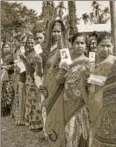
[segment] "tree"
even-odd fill
[[[110,18],[110,11],[108,7],[104,8],[104,9],[100,17],[100,21],[102,24],[106,24]]]
[[[12,34],[19,34],[19,32],[23,32],[23,30],[27,29],[27,23],[29,28],[29,24],[31,24],[30,27],[30,31],[32,31],[32,27],[33,29],[35,23],[39,20],[39,18],[37,14],[34,10],[30,9],[27,9],[27,7],[20,3],[14,2],[11,3],[3,1],[1,3],[2,14],[1,17],[1,27],[2,37],[3,39],[6,35],[8,39],[12,36],[14,35]]]
[[[83,21],[84,19],[84,24],[87,24],[89,21],[90,16],[86,13],[85,12],[82,16]]]
[[[90,18],[90,22],[93,23],[94,21],[94,19],[95,17],[93,12],[90,12],[89,16]]]
[[[45,27],[46,23],[52,21],[50,20],[54,20],[52,19],[56,16],[53,16],[57,13],[55,13],[55,9],[54,2],[52,1],[43,1],[42,4],[42,12],[40,16],[40,20],[43,20],[44,21],[44,25]]]
[[[76,5],[74,0],[70,0],[72,1],[68,1],[68,6],[69,16],[69,20],[70,30],[69,34],[72,35],[74,34],[76,29],[78,29],[76,27],[77,23],[76,10]]]
[[[96,1],[94,1],[92,2],[93,12],[97,21],[95,22],[99,22],[99,19],[101,12],[100,4]]]
[[[63,2],[59,2],[59,4],[56,8],[57,16],[61,18],[62,19],[64,12],[62,11],[66,10],[65,5],[64,7],[64,2],[62,1]]]

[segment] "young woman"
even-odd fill
[[[66,147],[74,147],[72,146],[81,147],[86,147],[88,146],[89,128],[89,120],[88,111],[85,101],[86,103],[87,97],[87,90],[86,92],[87,84],[87,79],[89,75],[89,60],[84,54],[86,53],[87,49],[87,41],[85,36],[83,35],[85,34],[77,33],[72,38],[72,46],[73,48],[71,54],[72,60],[72,64],[70,65],[66,75],[65,76],[64,98],[65,118],[65,131],[66,143]]]
[[[2,62],[3,60],[2,69],[2,75],[3,73],[2,77],[1,82],[2,80],[2,86],[1,101],[1,108],[2,116],[6,116],[10,114],[12,105],[12,103],[14,96],[13,81],[14,66],[13,55],[11,49],[10,44],[6,42],[6,43],[3,44],[2,49]]]
[[[30,130],[39,131],[41,130],[43,126],[42,122],[41,109],[40,105],[41,99],[40,93],[35,83],[34,74],[35,73],[41,77],[42,75],[42,71],[41,66],[42,60],[40,56],[37,56],[35,51],[34,50],[34,44],[35,44],[34,40],[32,36],[30,38],[30,35],[27,39],[25,49],[25,54],[20,54],[20,57],[23,61],[25,65],[26,69],[26,84],[25,82],[26,88],[26,94],[25,111],[25,117],[26,125],[28,125]]]
[[[114,124],[109,124],[110,122],[109,114],[112,115],[112,113],[108,111],[108,109],[110,110],[109,106],[106,104],[108,104],[107,93],[106,94],[106,100],[103,94],[103,89],[105,81],[104,79],[107,79],[109,73],[113,64],[116,59],[116,57],[112,55],[113,56],[109,55],[113,53],[113,46],[110,34],[106,32],[105,32],[99,36],[98,41],[97,53],[96,60],[96,67],[94,71],[91,73],[96,77],[95,80],[100,84],[94,84],[90,82],[89,88],[88,105],[90,118],[92,123],[91,128],[91,141],[90,143],[91,147],[103,147],[111,146],[111,147],[115,146],[115,140],[113,143],[113,140],[109,137],[113,135],[110,135],[111,132],[109,131],[110,125],[114,126],[112,125]],[[98,76],[102,77],[100,78],[100,80]],[[115,79],[114,80],[115,82]],[[100,81],[102,82],[99,82]]]

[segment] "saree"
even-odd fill
[[[84,101],[85,100],[87,99],[86,88],[86,79],[88,75],[89,65],[88,58],[84,56],[81,56],[72,62],[75,64],[70,68],[65,77],[64,97],[65,118],[65,131],[66,143],[66,147],[86,147],[88,146],[89,128],[89,121],[88,110],[86,105]]]
[[[115,147],[116,145],[116,137],[114,132],[116,127],[114,122],[115,122],[116,119],[115,114],[115,92],[116,85],[115,82],[116,74],[115,76],[116,64],[115,66],[114,62],[115,61],[111,62],[107,60],[105,60],[99,64],[96,68],[94,72],[94,74],[95,74],[107,77],[107,78],[104,85],[102,86],[94,85],[90,85],[89,89],[90,88],[95,90],[90,90],[89,93],[88,105],[90,117],[92,123],[91,128],[91,137],[90,147]]]
[[[3,62],[3,66],[1,78],[1,113],[3,117],[9,115],[11,112],[12,105],[14,97],[14,89],[13,84],[14,80],[13,77],[14,73],[13,66],[14,65],[13,62],[13,57],[11,53],[7,54],[9,55],[4,55]],[[8,69],[4,69],[4,66],[8,67],[6,68]]]
[[[24,119],[25,111],[25,98],[26,100],[25,93],[25,89],[26,91],[25,86],[26,74],[25,70],[24,72],[21,72],[21,68],[17,67],[18,66],[17,64],[21,62],[22,61],[19,56],[19,55],[21,52],[21,50],[18,50],[15,55],[16,66],[15,70],[14,79],[15,77],[14,85],[15,97],[13,102],[12,111],[12,115],[11,113],[12,119],[13,117],[15,121],[15,125],[24,125],[25,123],[25,117]],[[17,73],[17,68],[18,68],[19,71]]]
[[[46,119],[45,128],[45,132],[47,135],[48,140],[50,147],[55,147],[53,146],[60,147],[65,147],[64,130],[64,115],[63,98],[63,82],[62,84],[57,81],[57,78],[56,78],[59,71],[59,66],[58,66],[60,58],[59,60],[59,58],[56,50],[53,50],[53,51],[49,53],[48,59],[45,66],[44,73],[44,80],[43,85],[47,92],[46,99],[45,97],[44,103],[44,107],[46,111],[47,118]],[[53,61],[56,60],[56,62]]]
[[[34,74],[36,71],[35,62],[34,58],[35,60],[36,53],[32,51],[33,52],[31,52],[27,55],[26,76],[25,89],[26,87],[26,93],[25,110],[25,124],[30,127],[29,128],[30,130],[41,131],[43,126],[42,114],[41,109],[41,94],[38,87],[37,88],[35,81]],[[40,70],[41,72],[41,67]]]

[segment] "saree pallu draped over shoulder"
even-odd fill
[[[89,127],[89,121],[88,110],[86,105],[84,101],[86,101],[87,97],[86,88],[86,79],[88,67],[89,66],[87,62],[86,61],[87,58],[85,57],[84,58],[80,58],[78,61],[77,60],[67,74],[65,78],[66,78],[65,81],[64,100],[65,116],[65,129],[66,143],[66,147],[87,147],[88,145]]]
[[[91,147],[116,147],[116,62],[115,60],[114,64],[109,66],[109,70],[106,72],[108,73],[106,82],[102,89],[102,97],[101,102],[102,100],[102,105],[101,109],[99,108],[100,109],[95,121],[97,122],[93,124],[93,139]],[[95,104],[97,104],[96,102]]]
[[[116,116],[115,118],[116,110],[115,112],[116,105],[115,101],[116,85],[116,62],[114,64],[114,61],[112,62],[105,60],[99,64],[98,65],[93,73],[93,74],[97,75],[104,76],[107,78],[104,85],[100,86],[91,84],[89,88],[88,105],[90,117],[92,123],[91,130],[92,133],[90,147],[116,147],[116,128],[116,122],[115,124]],[[90,89],[94,88],[94,90],[93,91]]]
[[[64,88],[63,84],[58,83],[56,78],[59,72],[59,59],[57,56],[57,52],[55,51],[51,51],[53,52],[50,52],[48,59],[45,66],[44,76],[44,80],[43,84],[46,89],[48,94],[44,104],[46,109],[47,117],[45,128],[46,133],[48,137],[48,142],[49,140],[50,147],[65,147],[64,130],[64,109],[63,98]],[[58,60],[54,62],[54,59]]]

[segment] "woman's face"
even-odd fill
[[[10,46],[7,44],[5,44],[4,48],[3,46],[4,53],[9,53],[10,51]]]
[[[17,48],[18,45],[19,47],[19,42],[15,39],[13,39],[12,46],[13,48]]]
[[[83,54],[86,50],[86,43],[84,37],[85,36],[78,36],[73,43],[73,47],[75,52],[81,54]]]
[[[40,44],[43,43],[44,39],[44,35],[41,33],[37,33],[36,36],[36,44]]]
[[[62,33],[62,27],[60,23],[58,22],[57,21],[53,27],[52,33],[52,37],[54,41],[59,41],[57,40],[61,39]]]
[[[90,43],[90,47],[91,51],[94,51],[96,49],[97,45],[97,41],[94,39],[92,39]]]
[[[34,45],[35,45],[34,39],[30,39],[32,38],[28,39],[27,44],[28,49],[34,49]]]
[[[113,46],[110,39],[106,39],[102,40],[99,44],[98,47],[97,51],[98,49],[98,55],[103,58],[107,58],[110,53],[113,53]]]

